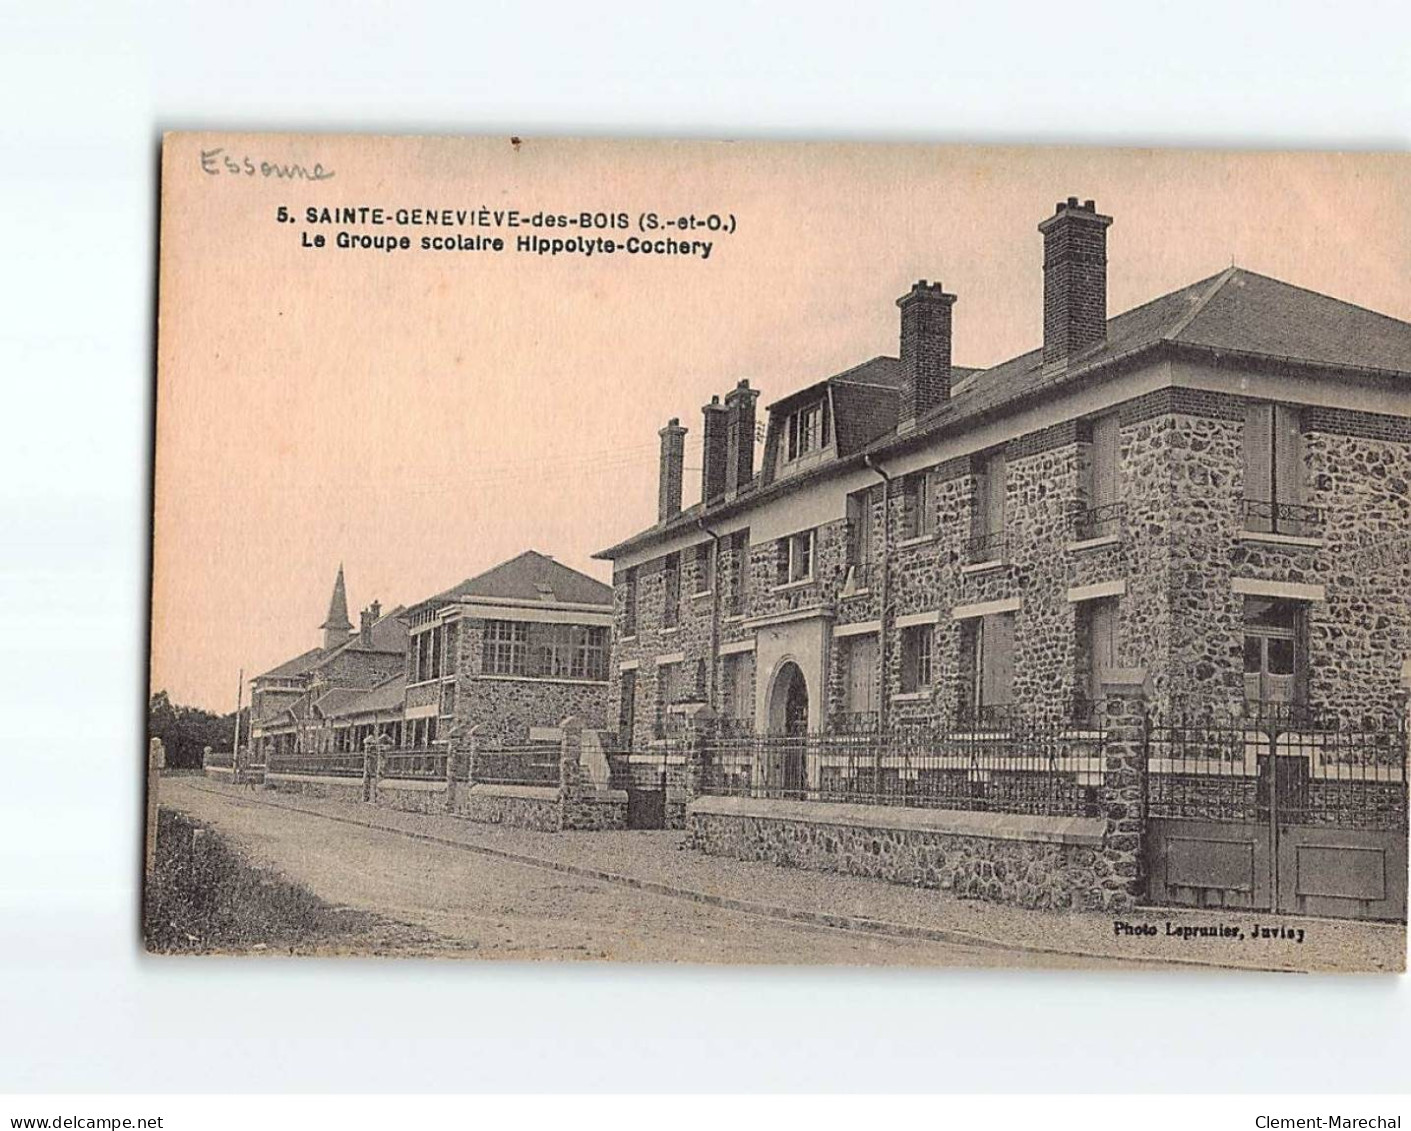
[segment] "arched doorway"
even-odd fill
[[[775,738],[769,745],[765,768],[766,785],[771,796],[802,796],[806,781],[806,736],[808,732],[809,702],[807,682],[799,666],[792,661],[786,661],[777,670],[771,690],[768,710],[769,734]]]

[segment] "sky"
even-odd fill
[[[238,683],[318,644],[336,571],[344,565],[352,620],[366,604],[408,605],[532,547],[605,581],[611,566],[590,556],[655,521],[658,430],[672,416],[688,428],[686,504],[699,497],[700,406],[746,377],[768,402],[873,356],[897,353],[897,297],[923,277],[954,293],[954,363],[987,367],[1039,345],[1042,319],[1041,221],[1068,195],[1093,200],[1114,221],[1108,233],[1110,316],[1235,264],[1411,321],[1411,159],[1403,156],[1033,148],[386,138],[348,136],[170,135],[164,145],[159,293],[152,683],[179,703],[231,711]],[[306,223],[305,209],[327,206],[579,213],[734,215],[733,234],[670,233],[714,242],[709,258],[420,251],[422,235],[576,236],[578,231]],[[411,237],[411,251],[338,250],[338,231]],[[260,175],[263,161],[334,172],[318,182]],[[224,157],[251,158],[255,176],[221,172]],[[622,240],[636,230],[592,233]]]

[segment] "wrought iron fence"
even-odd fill
[[[1100,506],[1090,508],[1075,516],[1074,537],[1076,541],[1087,541],[1120,533],[1125,515],[1125,504],[1118,501]]]
[[[710,795],[1067,816],[1099,816],[1098,788],[1102,783],[1104,734],[1010,716],[1002,725],[987,727],[923,720],[899,724],[885,732],[788,736],[763,735],[713,738],[703,748],[702,792]]]
[[[425,748],[413,750],[396,750],[385,752],[381,759],[381,777],[396,780],[445,780],[448,754],[445,748]]]
[[[360,753],[323,752],[319,753],[297,752],[277,753],[270,753],[267,768],[268,772],[274,774],[290,774],[316,776],[361,777],[364,771],[364,756]]]
[[[1246,499],[1241,501],[1241,516],[1245,529],[1252,531],[1303,535],[1321,526],[1323,516],[1320,508],[1308,505]]]
[[[476,750],[472,775],[475,783],[507,785],[558,786],[561,781],[560,746],[556,743],[536,743],[519,746],[505,746]]]
[[[1147,809],[1149,816],[1231,822],[1264,822],[1276,817],[1281,823],[1360,829],[1404,830],[1407,826],[1407,733],[1404,719],[1365,720],[1355,723],[1306,710],[1292,713],[1225,717],[1215,714],[1184,714],[1150,721],[1147,738]]]

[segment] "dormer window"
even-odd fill
[[[787,417],[786,424],[787,459],[791,461],[826,447],[830,441],[830,421],[826,398],[799,409]]]

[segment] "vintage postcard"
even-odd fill
[[[162,141],[145,935],[156,953],[427,955],[509,959],[1400,972],[1406,964],[1407,708],[1411,669],[1411,164],[1408,155],[177,133]]]

